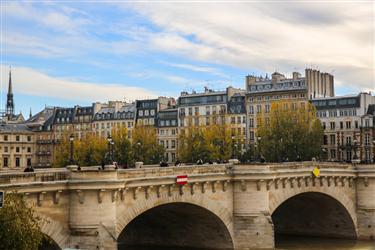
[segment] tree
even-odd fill
[[[178,154],[181,161],[184,162],[196,163],[200,159],[204,161],[209,160],[210,156],[209,149],[208,151],[206,140],[203,132],[203,128],[194,126],[188,128],[181,131],[179,137],[179,152]]]
[[[125,127],[121,127],[116,129],[112,130],[112,138],[114,142],[114,159],[119,165],[124,166],[129,166],[133,164],[133,154],[132,150],[131,143],[128,138],[128,131]]]
[[[35,215],[32,207],[28,205],[24,197],[24,195],[16,193],[7,193],[4,202],[4,207],[0,209],[0,249],[27,250],[35,250],[43,243],[41,241],[49,239],[41,232],[39,225],[41,219]]]
[[[92,166],[99,165],[105,160],[104,157],[108,150],[107,143],[106,139],[94,135],[88,134],[80,140],[76,139],[74,141],[74,149],[73,154],[76,165],[77,164],[80,166]],[[70,146],[69,135],[65,134],[61,139],[59,143],[56,148],[55,153],[54,166],[59,167],[65,167],[70,164]]]
[[[194,163],[201,159],[205,162],[212,161],[218,161],[227,160],[231,158],[233,153],[233,141],[231,137],[231,131],[230,127],[224,124],[214,124],[207,126],[191,126],[181,131],[179,137],[179,157],[183,162],[187,162]]]
[[[313,105],[309,103],[306,105],[299,106],[291,101],[279,101],[272,103],[269,118],[269,124],[262,122],[258,129],[258,135],[261,136],[261,140],[258,146],[262,154],[266,159],[268,161],[279,161],[286,159],[293,161],[297,160],[298,156],[302,160],[311,160],[312,157],[319,156],[323,137],[323,129],[320,121],[316,116],[316,111]]]
[[[164,152],[165,151],[163,146],[159,145],[155,128],[151,126],[146,126],[138,124],[133,130],[132,150],[135,161],[141,161],[145,164],[156,164],[160,162],[163,158]]]

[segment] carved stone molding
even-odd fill
[[[240,185],[241,185],[241,189],[244,193],[247,189],[247,185],[246,180],[241,180]]]
[[[54,192],[54,195],[53,200],[54,204],[59,204],[60,196],[62,192],[62,190],[58,190]]]
[[[76,190],[79,200],[79,203],[82,204],[84,203],[84,192],[81,190]]]
[[[104,192],[107,191],[105,189],[102,189],[98,190],[98,203],[102,203],[103,199]]]
[[[42,201],[44,200],[44,197],[46,193],[44,190],[43,192],[39,192],[37,195],[37,205],[40,206],[42,205]]]

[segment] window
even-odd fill
[[[254,138],[254,132],[252,131],[251,130],[249,136],[250,134],[250,140],[252,140],[253,142]]]
[[[347,145],[351,145],[351,139],[353,139],[349,136],[347,137],[346,138],[346,143]]]
[[[358,121],[355,121],[355,128],[358,129],[359,128]]]
[[[331,145],[335,145],[336,143],[336,137],[333,133],[331,136],[330,134],[330,143]]]
[[[8,136],[6,135],[4,135],[4,141],[8,141]]]
[[[262,96],[258,96],[257,99],[257,101],[262,101]]]
[[[30,153],[31,153],[31,147],[27,147],[27,152]]]
[[[16,141],[20,141],[20,136],[18,134],[16,137]]]
[[[261,105],[257,105],[257,113],[261,113]]]
[[[241,124],[241,117],[237,117],[237,124]]]
[[[145,110],[144,113],[145,116],[149,116],[149,110]]]
[[[249,114],[254,114],[254,108],[251,104],[249,107]]]
[[[334,149],[330,149],[330,155],[331,159],[335,159],[336,157],[336,150]]]
[[[162,130],[164,129],[160,130],[160,135],[164,135],[164,130]]]
[[[324,131],[326,128],[326,123],[324,121],[322,124],[323,126]]]
[[[367,132],[365,135],[364,145],[365,144],[366,145],[370,145],[370,136]]]
[[[16,147],[16,152],[19,153],[20,152],[20,148],[18,147]]]
[[[18,157],[16,157],[15,160],[16,167],[20,167],[20,158]]]
[[[346,127],[347,129],[351,129],[351,122],[350,121],[346,121]]]
[[[254,120],[255,119],[251,118],[249,120],[249,127],[253,128],[254,126]]]
[[[189,108],[189,114],[191,117],[192,113],[192,108]]]
[[[4,152],[7,153],[8,151],[8,147],[4,147]]]
[[[151,117],[152,116],[156,115],[155,114],[155,110],[150,110]]]
[[[249,99],[249,102],[253,102],[254,100],[253,96],[252,98],[251,96]]]
[[[171,148],[174,149],[176,145],[176,144],[175,140],[172,140],[171,143]]]
[[[206,115],[210,115],[210,107],[208,106],[206,106]]]
[[[216,113],[216,106],[212,106],[212,114],[215,115]]]
[[[3,161],[3,165],[4,167],[8,167],[8,158],[6,157],[4,157]]]
[[[143,115],[143,110],[139,110],[138,113],[141,118]]]
[[[31,166],[32,165],[31,162],[31,158],[27,158],[27,166]]]
[[[31,136],[27,136],[27,141],[30,142],[31,142]]]
[[[323,140],[324,138],[323,143],[325,145],[329,144],[328,143],[328,139],[327,135],[324,135],[324,136]]]
[[[194,115],[199,115],[199,107],[195,107],[194,113],[196,114]]]
[[[370,125],[369,119],[365,119],[365,127],[369,127],[370,126],[369,123]]]
[[[265,107],[265,113],[269,113],[270,109],[270,105],[268,104],[266,104]]]
[[[235,124],[235,117],[231,117],[231,124]]]
[[[343,129],[344,125],[343,127],[343,122],[341,120],[340,125],[340,129]]]
[[[334,130],[335,128],[335,122],[330,122],[330,126],[331,130]]]

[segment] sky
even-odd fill
[[[277,71],[291,77],[293,70],[304,74],[304,68],[314,68],[334,75],[336,95],[355,94],[362,91],[375,91],[375,3],[371,1],[274,1],[151,1],[13,1],[1,0],[1,6],[0,109],[4,109],[10,68],[11,65],[15,107],[17,113],[29,114],[30,107],[34,113],[48,106],[58,106],[89,105],[95,101],[121,100],[130,101],[161,96],[178,97],[181,91],[202,91],[205,86],[215,90],[223,90],[228,86],[244,88],[245,75],[252,74],[265,76]]]

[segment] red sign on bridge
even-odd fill
[[[188,180],[188,179],[187,175],[181,175],[177,176],[176,180],[176,184],[180,185],[184,185],[187,184]]]

